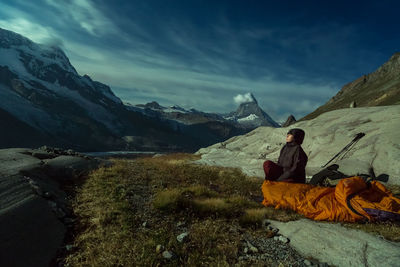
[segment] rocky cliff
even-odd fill
[[[343,86],[343,88],[333,97],[326,103],[318,108],[314,111],[301,119],[302,120],[307,120],[312,119],[323,113],[328,111],[350,107],[351,103],[354,101],[357,107],[395,105],[400,104],[400,53],[395,53],[391,58],[374,72],[369,74],[364,75],[353,81]]]

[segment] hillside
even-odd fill
[[[398,52],[391,56],[391,58],[374,72],[369,74],[364,75],[354,81],[344,85],[342,89],[326,103],[301,119],[302,120],[309,120],[315,118],[325,112],[349,107],[354,100],[357,107],[382,106],[400,104],[400,53]]]

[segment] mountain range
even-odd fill
[[[36,147],[44,144],[83,151],[116,150],[191,151],[229,138],[236,135],[243,134],[261,125],[279,127],[258,105],[253,95],[251,102],[241,104],[236,112],[226,115],[201,112],[193,109],[186,110],[178,106],[166,108],[155,102],[135,106],[123,103],[112,91],[109,86],[93,80],[87,75],[79,75],[61,48],[36,43],[16,33],[0,28],[0,129],[0,147]]]

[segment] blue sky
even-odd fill
[[[238,104],[233,101],[236,96],[250,92],[254,94],[262,108],[277,121],[285,120],[290,113],[299,118],[311,112],[338,92],[343,85],[363,75],[373,71],[390,58],[392,54],[399,51],[400,38],[398,16],[400,5],[397,1],[275,1],[206,0],[202,1],[178,0],[109,1],[103,0],[71,0],[67,1],[51,0],[1,0],[0,5],[0,27],[17,32],[36,42],[56,44],[64,50],[74,66],[81,75],[88,74],[94,79],[109,85],[118,97],[124,101],[134,104],[156,101],[165,106],[176,104],[185,107],[211,112],[227,112],[235,110]]]

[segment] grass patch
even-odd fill
[[[78,191],[72,208],[78,220],[73,247],[64,262],[70,266],[226,266],[238,264],[238,251],[243,234],[255,234],[263,219],[272,219],[282,221],[296,220],[303,217],[289,210],[277,210],[271,207],[264,207],[259,203],[252,200],[252,196],[261,196],[261,180],[245,176],[239,169],[199,165],[192,162],[200,157],[193,155],[178,154],[149,158],[141,158],[133,160],[115,160],[112,167],[99,169],[91,173]],[[400,226],[393,224],[344,224],[346,226],[381,235],[390,240],[400,241]],[[155,251],[158,245],[174,254],[173,259],[167,260],[162,257],[162,251]],[[182,243],[178,242],[176,237],[183,232],[189,232],[188,240]]]
[[[192,207],[194,212],[202,216],[214,215],[228,217],[226,218],[236,217],[243,213],[245,208],[257,206],[260,205],[243,197],[239,196],[233,196],[235,197],[218,198],[194,199]]]
[[[181,190],[177,189],[168,189],[157,194],[153,202],[153,204],[155,208],[168,211],[169,210],[175,210],[178,208],[180,199],[181,197]]]
[[[239,219],[240,224],[243,226],[249,226],[255,228],[257,228],[261,226],[264,219],[272,219],[280,221],[285,222],[296,220],[304,217],[290,210],[275,209],[271,207],[264,207],[262,208],[254,208],[246,209],[243,214]]]
[[[349,228],[361,230],[365,232],[380,236],[390,241],[399,242],[400,242],[400,225],[399,223],[391,222],[382,222],[370,223],[368,222],[363,224],[359,223],[345,223],[342,225]]]
[[[227,223],[223,220],[216,220],[207,219],[193,224],[190,230],[191,233],[189,242],[184,245],[183,250],[185,257],[185,263],[189,266],[231,266],[235,264],[237,260],[238,249],[238,245],[240,242],[240,234],[232,228],[231,224]],[[196,253],[191,253],[191,251],[196,251]]]

